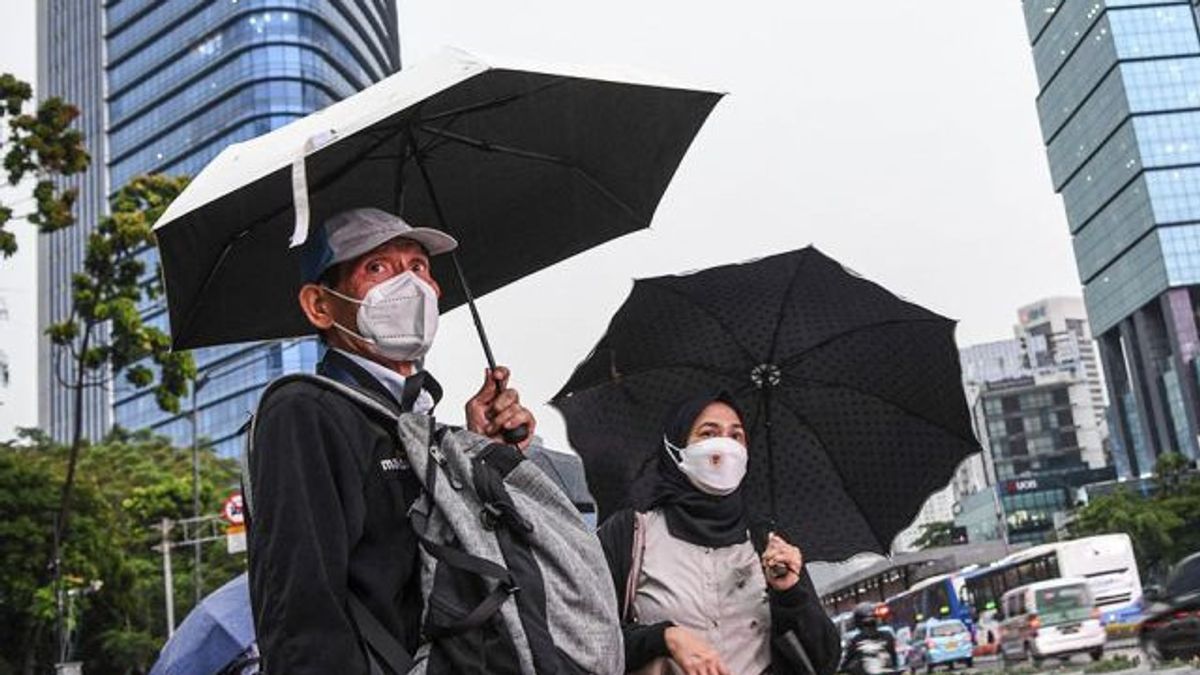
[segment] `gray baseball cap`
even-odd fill
[[[327,219],[316,232],[311,234],[304,251],[303,270],[306,281],[316,281],[332,266],[355,258],[395,238],[403,238],[418,242],[432,257],[454,250],[458,244],[454,238],[437,229],[418,227],[413,227],[397,216],[377,208],[359,208],[341,212]]]

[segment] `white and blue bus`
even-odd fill
[[[988,566],[965,572],[960,594],[961,600],[975,608],[979,612],[996,609],[1004,592],[1032,582],[1069,577],[1086,578],[1104,623],[1125,623],[1133,621],[1140,613],[1142,590],[1141,581],[1129,536],[1124,533],[1101,535],[1041,545],[1014,553]]]
[[[1029,583],[1065,577],[1086,578],[1105,623],[1129,623],[1140,614],[1142,587],[1130,539],[1126,534],[1109,534],[1036,546],[1009,555],[987,566],[970,566],[954,572],[921,580],[909,589],[885,600],[889,613],[888,622],[895,627],[912,627],[928,618],[959,619],[974,632],[981,615],[993,611],[1006,591]]]

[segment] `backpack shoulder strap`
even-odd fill
[[[344,383],[338,380],[318,374],[306,373],[293,373],[278,378],[271,382],[261,395],[258,406],[260,410],[274,391],[288,384],[295,382],[305,382],[342,395],[364,408],[389,420],[398,420],[398,414],[374,396],[356,387]]]
[[[240,459],[243,501],[246,511],[252,514],[253,508],[253,487],[249,470],[257,424],[262,409],[273,393],[285,385],[295,382],[306,382],[336,393],[345,397],[369,413],[394,423],[399,418],[396,412],[372,396],[356,388],[325,376],[307,373],[295,373],[282,376],[272,381],[261,394],[255,411],[248,422],[243,449]]]

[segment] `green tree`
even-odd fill
[[[921,524],[921,532],[913,545],[920,550],[951,545],[954,526],[953,521],[937,521]]]
[[[1159,457],[1155,465],[1156,482],[1160,493],[1167,495],[1178,494],[1183,486],[1190,463],[1186,457],[1179,453],[1165,453]]]
[[[1104,495],[1094,499],[1079,511],[1071,529],[1073,536],[1087,536],[1112,533],[1127,533],[1131,539],[1140,570],[1145,575],[1159,569],[1170,557],[1175,544],[1174,532],[1185,523],[1180,517],[1158,499],[1146,499],[1129,490],[1123,490],[1112,494]]]
[[[1188,475],[1188,462],[1181,455],[1163,454],[1156,465],[1156,488],[1152,494],[1146,495],[1127,489],[1095,498],[1078,511],[1070,529],[1072,536],[1086,536],[1111,533],[1125,533],[1130,536],[1143,580],[1160,578],[1170,566],[1189,553],[1200,550],[1200,534],[1194,526],[1200,521],[1200,479]]]
[[[82,134],[71,126],[80,114],[77,108],[56,97],[46,99],[30,111],[33,94],[31,86],[6,72],[0,75],[0,151],[8,184],[18,187],[28,176],[34,179],[28,198],[12,204],[0,204],[0,256],[10,257],[18,250],[15,236],[6,226],[15,219],[25,218],[44,234],[74,224],[73,207],[78,195],[76,189],[60,187],[60,179],[85,172],[90,162]],[[18,214],[13,207],[31,200],[34,206],[28,213]]]
[[[72,535],[62,548],[64,586],[69,592],[73,657],[86,662],[88,673],[123,673],[146,672],[166,639],[161,555],[150,547],[159,541],[158,524],[162,518],[177,519],[191,516],[191,454],[172,448],[165,439],[118,431],[89,448],[80,460]],[[45,672],[54,657],[54,586],[43,578],[44,551],[50,546],[51,528],[69,449],[38,433],[28,433],[16,442],[0,445],[0,623],[0,672]],[[211,447],[202,449],[201,501],[207,512],[214,512],[237,480],[237,462],[216,457]],[[204,572],[206,588],[214,588],[244,570],[244,556],[228,556],[221,541],[206,546]],[[176,556],[174,560],[177,617],[183,617],[192,599],[191,556]]]
[[[55,372],[61,383],[73,391],[73,426],[57,521],[61,539],[69,532],[72,495],[80,452],[84,449],[82,409],[85,389],[108,386],[111,373],[120,373],[130,385],[140,388],[153,385],[157,403],[165,411],[176,412],[196,372],[190,352],[172,352],[168,334],[142,321],[139,305],[162,296],[161,276],[156,268],[148,274],[145,252],[154,245],[153,224],[188,183],[186,178],[157,175],[138,177],[117,192],[111,203],[111,215],[104,217],[88,237],[82,269],[72,278],[72,312],[66,319],[46,329],[51,341],[57,348]],[[60,369],[66,361],[73,366],[65,376]]]

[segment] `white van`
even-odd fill
[[[1029,659],[1037,666],[1043,659],[1055,657],[1065,659],[1076,653],[1086,653],[1095,661],[1103,656],[1106,634],[1087,581],[1082,578],[1065,578],[1034,583],[1014,589],[1004,594],[1001,604],[1000,639],[1001,656],[1006,661]]]

